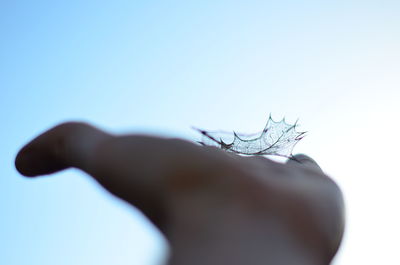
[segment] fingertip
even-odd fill
[[[22,175],[26,177],[33,177],[41,175],[50,174],[66,168],[67,166],[57,161],[52,157],[48,155],[44,154],[40,152],[36,152],[30,146],[26,146],[20,150],[16,156],[15,161],[15,167],[18,172]]]
[[[36,166],[32,163],[32,153],[26,146],[20,150],[16,156],[15,161],[15,167],[18,172],[22,175],[28,177],[32,177],[37,176],[32,168]]]
[[[294,155],[290,158],[287,160],[286,164],[291,164],[289,165],[298,164],[296,165],[300,164],[307,167],[316,169],[317,170],[321,172],[323,172],[323,171],[316,161],[310,157],[304,154],[297,154],[295,155]]]
[[[17,154],[15,159],[14,164],[16,169],[20,174],[25,176],[25,172],[24,168],[25,168],[24,164],[26,164],[26,160],[24,155],[23,154],[21,149]]]
[[[15,160],[15,166],[18,172],[25,176],[30,177],[49,174],[71,167],[82,168],[87,156],[88,151],[93,144],[98,142],[100,138],[108,137],[109,135],[83,122],[65,122],[54,127],[44,132],[25,145],[18,153]]]

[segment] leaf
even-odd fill
[[[239,134],[235,132],[231,133],[220,131],[212,132],[194,128],[202,134],[202,139],[199,143],[203,145],[212,146],[216,146],[224,150],[235,153],[245,155],[274,155],[286,157],[291,157],[292,151],[295,145],[304,137],[306,132],[296,132],[297,121],[293,125],[286,123],[285,118],[278,122],[275,122],[270,115],[266,125],[262,132],[254,134]]]

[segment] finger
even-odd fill
[[[73,167],[83,170],[90,175],[106,189],[116,196],[125,200],[142,210],[149,218],[154,223],[158,226],[162,223],[159,212],[158,206],[160,199],[156,200],[157,195],[154,189],[157,183],[150,178],[145,184],[143,180],[150,176],[140,176],[135,172],[134,167],[138,170],[142,167],[151,167],[150,160],[146,163],[135,164],[135,156],[140,156],[140,154],[135,154],[134,148],[119,150],[120,144],[126,146],[125,142],[117,141],[106,141],[111,138],[115,138],[96,128],[84,123],[68,122],[57,126],[43,133],[35,138],[23,147],[18,153],[15,160],[16,169],[24,176],[32,177],[54,173],[68,168]],[[100,144],[103,142],[109,142],[105,144]]]
[[[291,165],[300,165],[305,167],[312,168],[322,173],[323,173],[323,171],[316,161],[310,157],[304,154],[296,154],[287,160],[286,164]]]
[[[53,173],[71,167],[83,168],[87,160],[87,156],[98,142],[103,139],[110,136],[103,132],[85,123],[73,122],[68,122],[57,126],[43,133],[24,146],[18,153],[15,160],[15,164],[16,168],[22,175],[30,177]]]
[[[289,159],[286,163],[289,165],[296,165],[313,169],[322,174],[317,175],[326,177],[318,177],[319,180],[323,180],[323,182],[319,182],[314,179],[313,183],[319,183],[318,188],[313,194],[309,194],[314,202],[319,206],[318,218],[322,221],[320,221],[322,229],[321,230],[323,235],[326,239],[329,251],[329,255],[332,259],[336,253],[340,245],[343,236],[345,224],[345,211],[343,195],[338,185],[330,178],[325,175],[321,168],[314,159],[304,154],[298,154],[293,156],[293,159]]]
[[[15,164],[18,171],[25,176],[35,176],[53,173],[71,167],[79,168],[87,173],[111,193],[137,207],[162,231],[165,223],[165,191],[171,182],[167,180],[170,175],[191,176],[191,170],[201,164],[201,168],[207,168],[204,164],[204,157],[210,154],[199,155],[200,150],[206,150],[194,144],[179,140],[170,140],[153,137],[133,135],[117,137],[108,134],[87,124],[77,123],[66,123],[55,127],[38,136],[20,150],[16,158]]]

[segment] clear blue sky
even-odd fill
[[[76,170],[69,170],[51,177],[26,179],[18,175],[13,165],[14,157],[19,148],[31,138],[49,127],[66,120],[84,120],[116,133],[139,132],[176,136],[196,140],[196,135],[189,127],[255,132],[262,129],[270,112],[276,120],[285,116],[290,122],[300,118],[301,128],[310,133],[294,150],[312,155],[345,191],[349,224],[344,245],[335,264],[400,264],[400,258],[396,255],[400,218],[397,212],[400,196],[397,191],[399,186],[397,160],[400,71],[400,2],[396,1],[104,1],[14,1],[1,0],[0,6],[0,138],[0,264],[15,265],[125,264],[158,265],[167,251],[165,242],[138,212],[108,194],[87,176]]]

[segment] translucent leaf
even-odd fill
[[[285,118],[278,122],[274,121],[270,116],[264,129],[262,132],[253,134],[240,134],[235,132],[231,133],[219,131],[212,132],[194,128],[202,134],[202,139],[199,143],[209,146],[216,146],[227,151],[245,155],[275,155],[279,156],[290,157],[294,147],[304,136],[306,132],[297,132],[296,130],[297,122],[293,125],[286,123]]]

